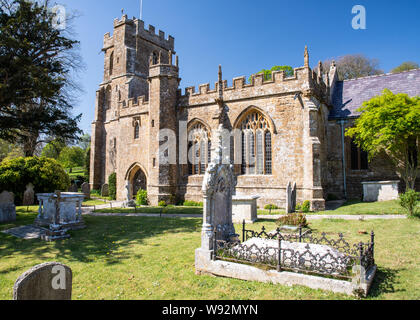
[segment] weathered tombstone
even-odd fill
[[[217,144],[212,156],[213,158],[204,176],[203,185],[204,208],[202,234],[202,247],[196,250],[196,273],[208,272],[208,266],[212,258],[214,247],[214,237],[216,232],[217,240],[229,241],[236,236],[234,226],[232,220],[232,198],[236,185],[236,179],[233,170],[233,166],[227,161],[223,161],[223,149],[221,135],[223,128],[220,124],[216,137]]]
[[[4,191],[0,194],[0,223],[16,221],[16,208],[14,202],[14,194],[10,192]]]
[[[71,300],[72,290],[72,271],[68,266],[55,262],[50,262],[35,266],[20,276],[16,281],[13,288],[13,300]]]
[[[295,212],[296,206],[296,197],[297,189],[296,184],[295,182],[292,188],[292,182],[289,182],[286,189],[286,212],[287,214]]]
[[[86,182],[81,185],[82,192],[85,196],[85,199],[90,199],[90,187],[89,183]]]
[[[102,184],[101,192],[101,196],[104,197],[108,197],[109,195],[109,186],[108,184],[104,184],[103,186]]]
[[[132,186],[129,180],[126,181],[125,190],[126,200],[124,201],[123,206],[125,208],[135,207],[136,205],[135,201],[132,198]]]
[[[26,206],[30,206],[34,204],[34,195],[35,197],[34,191],[34,187],[32,183],[29,183],[26,187],[26,189],[23,196],[23,205]]]
[[[69,189],[69,192],[73,192],[74,193],[78,192],[78,188],[77,184],[73,182]]]

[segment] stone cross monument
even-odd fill
[[[219,126],[216,132],[212,152],[212,160],[207,169],[204,177],[202,191],[203,191],[204,205],[202,235],[202,247],[196,250],[196,273],[206,272],[206,265],[212,260],[213,251],[214,235],[217,234],[217,240],[222,240],[227,241],[236,235],[232,220],[232,198],[236,185],[236,179],[230,159],[230,152],[225,149],[229,148],[230,133],[226,124],[228,108],[224,106],[223,99],[223,88],[221,68],[219,66],[219,98],[215,100],[219,105],[219,112],[217,116]]]

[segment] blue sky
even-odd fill
[[[311,65],[315,66],[318,61],[349,54],[361,53],[380,61],[380,67],[387,72],[404,61],[415,61],[420,63],[420,20],[418,16],[420,9],[420,0],[283,0],[252,1],[248,0],[143,0],[143,18],[146,26],[151,24],[175,38],[175,50],[179,56],[180,66],[181,88],[210,82],[212,87],[217,79],[218,65],[222,63],[224,76],[230,85],[233,77],[247,76],[264,68],[270,68],[274,65],[290,65],[294,67],[303,66],[304,45],[308,45]],[[59,4],[64,4],[69,11],[77,11],[80,15],[74,23],[77,38],[81,43],[81,54],[87,69],[79,77],[84,91],[79,103],[74,110],[74,114],[84,113],[80,127],[89,134],[94,116],[95,93],[103,77],[103,55],[101,51],[104,33],[112,32],[114,18],[120,18],[122,7],[129,18],[140,16],[140,0],[57,0]],[[351,25],[354,16],[351,11],[354,5],[364,5],[367,12],[367,30],[354,30]]]

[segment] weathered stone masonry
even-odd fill
[[[179,135],[179,123],[187,123],[188,128],[200,127],[207,130],[211,142],[211,134],[218,126],[217,114],[219,107],[215,100],[219,94],[218,82],[212,90],[209,84],[186,88],[184,94],[179,88],[180,80],[177,56],[174,61],[174,37],[166,37],[161,30],[157,35],[153,26],[145,30],[143,21],[123,16],[121,20],[115,19],[113,36],[108,33],[104,36],[104,78],[96,94],[95,119],[92,125],[92,149],[90,180],[91,188],[100,189],[112,172],[117,172],[117,198],[124,200],[126,180],[133,186],[133,194],[141,186],[146,186],[150,203],[156,205],[159,201],[176,202],[184,199],[202,201],[203,170],[192,172],[189,166],[179,161],[184,155],[179,146],[188,143],[185,137]],[[298,201],[310,200],[313,209],[323,209],[328,194],[333,194],[339,198],[344,196],[342,172],[341,129],[336,118],[331,118],[338,104],[334,104],[337,87],[341,89],[334,64],[324,77],[321,64],[313,71],[309,66],[309,55],[306,48],[303,67],[294,69],[294,76],[286,78],[284,72],[274,72],[270,81],[265,81],[262,75],[256,75],[248,85],[244,77],[233,78],[231,87],[223,80],[224,102],[229,109],[228,120],[233,129],[240,129],[245,120],[256,114],[264,121],[265,131],[270,135],[271,151],[271,162],[264,162],[264,174],[241,174],[241,167],[235,158],[235,171],[238,181],[236,192],[240,194],[261,196],[259,206],[270,203],[284,207],[287,183],[296,181]],[[163,129],[169,129],[176,133],[176,164],[161,164],[158,154],[159,146],[167,138],[158,134]],[[348,180],[348,196],[360,196],[360,176],[355,176],[353,181],[349,171]],[[270,157],[265,149],[264,160]],[[241,148],[240,141],[234,148]]]

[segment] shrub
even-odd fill
[[[302,204],[296,204],[296,206],[295,210],[298,212],[300,212],[302,209]]]
[[[303,202],[301,209],[303,213],[308,213],[310,212],[310,208],[311,204],[310,201],[307,200]]]
[[[305,228],[309,226],[306,217],[307,216],[302,213],[293,213],[278,219],[276,223],[280,226],[285,225],[296,226],[300,226],[303,228]]]
[[[58,190],[66,192],[70,185],[70,179],[62,166],[54,159],[42,157],[30,157],[26,158],[20,157],[15,159],[5,160],[0,164],[0,193],[6,190],[15,194],[15,203],[19,206],[22,202],[24,192],[28,183],[33,183],[35,193],[50,193]]]
[[[400,195],[400,205],[408,212],[409,216],[418,216],[419,214],[417,207],[418,204],[420,199],[420,194],[415,191],[415,190],[410,189],[405,193]]]
[[[271,204],[267,205],[263,208],[266,210],[275,210],[279,209],[279,207],[275,205]]]
[[[188,200],[184,202],[183,205],[183,206],[192,207],[203,207],[203,202],[199,202],[191,201]]]
[[[116,200],[116,179],[117,181],[116,173],[114,172],[108,177],[109,193],[109,198],[112,200]]]
[[[136,201],[138,205],[147,205],[148,203],[148,198],[147,191],[142,189],[139,189],[136,196]]]
[[[167,205],[165,201],[160,201],[158,204],[159,207],[167,207]]]

